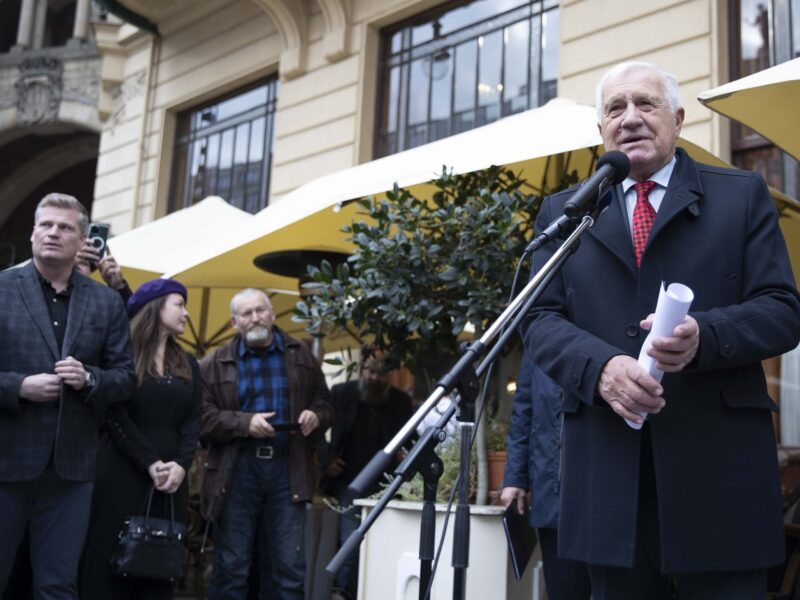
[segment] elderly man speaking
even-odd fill
[[[612,68],[598,83],[599,127],[606,149],[623,151],[631,160],[631,176],[613,189],[611,203],[527,317],[523,330],[534,361],[564,388],[564,447],[562,499],[558,546],[560,556],[589,563],[594,599],[665,598],[672,574],[680,599],[764,599],[767,568],[783,561],[781,501],[772,413],[776,408],[767,393],[761,361],[794,348],[800,338],[800,302],[774,208],[764,181],[756,174],[698,164],[676,145],[684,117],[674,76],[648,63],[623,63]],[[665,375],[661,384],[638,365],[636,358],[648,331],[661,283],[684,283],[695,293],[691,312],[669,337],[656,337],[649,352]],[[561,214],[570,189],[545,200],[537,224],[539,230]],[[535,256],[539,268],[555,249],[555,241]],[[644,424],[640,431],[628,426],[623,418]]]

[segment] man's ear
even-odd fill
[[[683,107],[679,107],[676,111],[676,125],[678,134],[680,134],[681,129],[685,118],[685,110]]]

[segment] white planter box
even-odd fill
[[[361,545],[360,552],[358,594],[359,600],[419,600],[419,534],[422,503],[416,502],[392,501],[372,526]],[[528,600],[541,597],[541,569],[534,568],[539,562],[539,551],[537,547],[520,582],[515,579],[501,518],[504,508],[496,506],[471,506],[470,548],[466,582],[466,600]],[[451,564],[453,531],[455,518],[455,508],[448,524],[448,529],[430,600],[446,600],[452,598],[453,571]],[[436,505],[436,544],[438,548],[445,516],[445,505]],[[357,500],[355,504],[362,505],[365,516],[375,504],[375,500]]]

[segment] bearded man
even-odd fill
[[[317,475],[313,452],[321,434],[328,427],[331,417],[328,389],[319,363],[306,345],[274,326],[275,312],[266,294],[257,289],[245,289],[235,295],[231,302],[232,322],[237,334],[230,343],[206,357],[201,364],[203,379],[203,412],[200,438],[208,447],[202,493],[203,516],[213,523],[214,559],[211,600],[245,599],[256,531],[267,531],[272,567],[271,580],[279,599],[303,599],[305,571],[304,532],[305,505],[313,496]]]
[[[362,351],[362,358],[359,379],[333,386],[331,393],[334,415],[330,445],[324,444],[320,455],[325,474],[323,486],[327,493],[335,497],[343,510],[339,522],[339,543],[341,544],[358,528],[360,519],[347,488],[372,457],[388,443],[413,414],[410,395],[389,384],[381,358],[368,347]],[[353,553],[337,574],[336,584],[345,598],[354,598],[355,594],[358,560],[358,555]],[[376,484],[375,489],[369,490],[367,495],[376,491],[380,484]]]

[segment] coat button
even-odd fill
[[[577,385],[579,381],[579,379],[577,375],[573,375],[570,379],[571,383]]]
[[[724,356],[728,356],[733,353],[733,346],[730,344],[725,344],[723,347],[723,354]]]
[[[626,334],[627,336],[632,338],[637,337],[639,333],[639,329],[638,325],[634,324],[629,324],[626,328]]]
[[[558,388],[557,393],[558,398],[564,399],[563,398],[564,395],[563,388]]]

